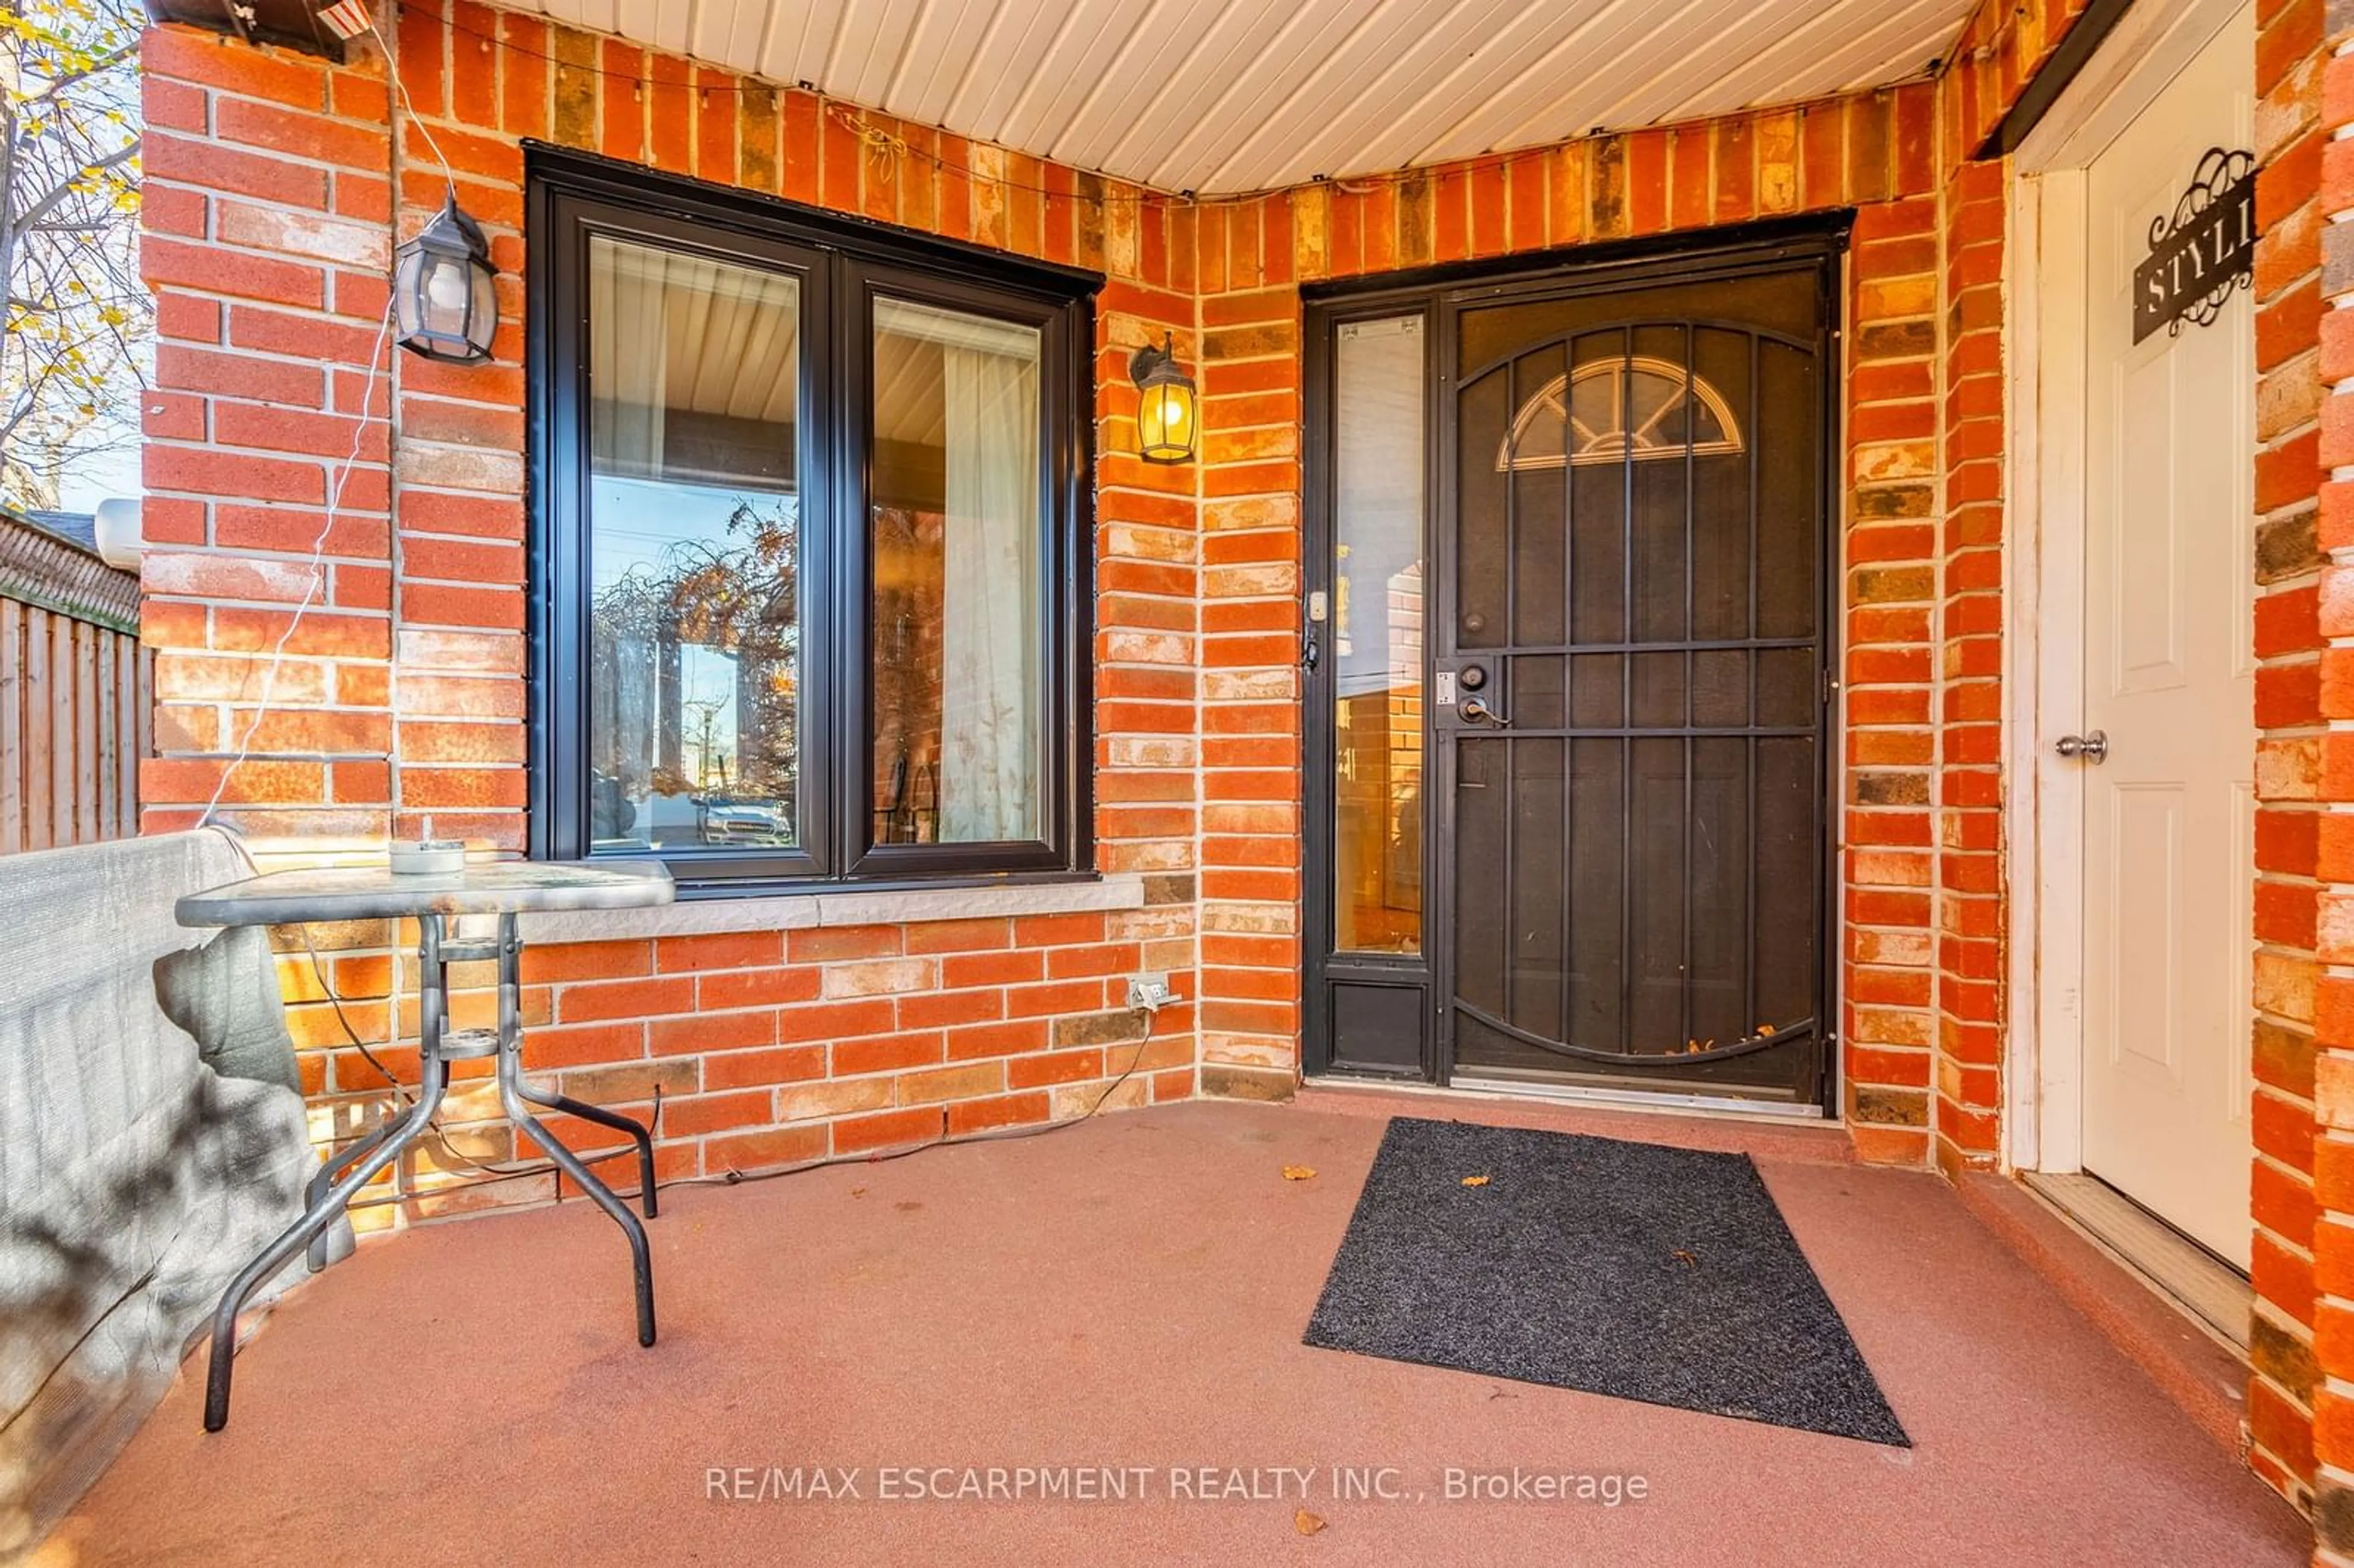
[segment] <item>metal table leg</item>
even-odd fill
[[[419,1003],[420,1086],[414,1104],[355,1143],[328,1156],[306,1184],[304,1213],[234,1277],[214,1315],[204,1425],[208,1433],[227,1425],[239,1315],[254,1290],[297,1254],[309,1249],[313,1268],[324,1268],[323,1234],[355,1194],[428,1131],[446,1093],[450,1072],[444,1046],[466,1055],[480,1054],[448,1038],[445,931],[441,916],[419,916],[420,995]],[[628,1206],[531,1113],[530,1106],[555,1109],[630,1135],[637,1146],[644,1211],[650,1219],[658,1213],[651,1131],[633,1118],[559,1094],[531,1088],[524,1078],[521,1058],[519,938],[514,914],[500,916],[498,944],[499,991],[496,1077],[502,1106],[511,1122],[530,1134],[555,1164],[620,1226],[631,1248],[640,1344],[651,1347],[656,1339],[650,1249],[643,1225]],[[460,959],[489,956],[459,943]]]
[[[652,1136],[649,1128],[631,1118],[556,1092],[534,1088],[518,1072],[514,1089],[523,1100],[542,1108],[558,1111],[630,1136],[636,1147],[641,1175],[641,1202],[647,1219],[658,1218],[657,1187]],[[514,916],[502,916],[499,937],[501,1002],[500,1034],[502,1053],[520,1047],[519,961],[522,946]]]
[[[238,1316],[253,1291],[315,1238],[343,1212],[348,1201],[426,1131],[442,1098],[446,1084],[446,1067],[437,1055],[424,1057],[418,1099],[382,1143],[357,1163],[232,1280],[216,1311],[213,1322],[204,1425],[207,1432],[219,1432],[228,1421]]]
[[[557,1111],[631,1136],[637,1146],[641,1176],[641,1199],[646,1219],[659,1217],[652,1140],[649,1128],[631,1118],[560,1094],[535,1089],[527,1082],[519,1079],[515,1089],[522,1099],[542,1108]],[[537,1123],[534,1123],[535,1136],[538,1136]]]
[[[631,1253],[640,1345],[650,1347],[657,1341],[649,1244],[642,1221],[531,1113],[521,1091],[520,1052],[503,1050],[499,1059],[498,1079],[501,1100],[511,1120],[528,1132],[555,1163],[622,1229]]]
[[[331,1150],[306,1184],[305,1196],[306,1213],[322,1205],[338,1172],[376,1150],[387,1140],[398,1135],[408,1120],[403,1114],[389,1114],[383,1123],[360,1139],[338,1150]],[[323,1231],[310,1241],[307,1251],[307,1266],[312,1273],[323,1272],[329,1265],[326,1234]]]
[[[587,1116],[587,1119],[630,1133],[638,1143],[644,1200],[650,1218],[655,1213],[655,1188],[650,1132],[631,1118],[562,1097],[530,1090],[525,1082],[521,1059],[519,958],[521,948],[514,915],[500,916],[499,1041],[497,1079],[502,1105],[512,1122],[530,1134],[550,1159],[622,1229],[631,1253],[640,1344],[649,1348],[656,1342],[656,1330],[649,1243],[642,1224],[619,1197],[530,1112],[531,1103]]]

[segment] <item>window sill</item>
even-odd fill
[[[526,943],[606,941],[737,932],[908,924],[934,921],[1138,909],[1147,905],[1143,875],[1127,872],[1083,881],[876,890],[846,889],[755,896],[692,898],[652,908],[525,915],[520,917],[520,934]]]

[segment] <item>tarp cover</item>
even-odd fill
[[[99,1474],[161,1396],[231,1276],[298,1213],[302,1183],[315,1165],[265,931],[189,931],[174,919],[176,897],[249,874],[234,842],[217,831],[200,832],[0,857],[0,908],[6,947],[0,954],[0,1562],[35,1544]]]

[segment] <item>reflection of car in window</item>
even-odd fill
[[[792,841],[790,821],[774,801],[738,800],[716,795],[697,798],[699,836],[705,843],[790,845]]]

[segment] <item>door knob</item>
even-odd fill
[[[2062,758],[2081,758],[2096,765],[2104,762],[2108,752],[2109,743],[2105,732],[2097,729],[2083,736],[2072,735],[2064,736],[2056,742],[2054,749]]]
[[[1510,720],[1493,709],[1485,699],[1475,695],[1464,698],[1460,706],[1461,716],[1468,722],[1485,724],[1499,727],[1507,727]]]

